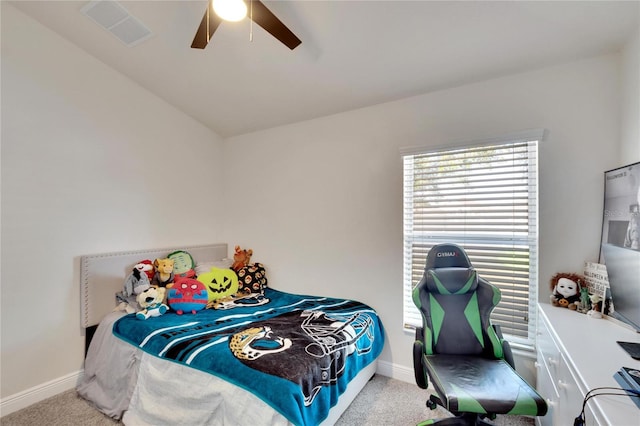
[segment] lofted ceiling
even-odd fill
[[[640,1],[307,1],[263,1],[303,42],[297,49],[291,51],[257,25],[253,26],[253,41],[249,41],[250,20],[222,23],[205,50],[189,48],[207,5],[207,0],[159,1],[122,1],[121,5],[152,31],[152,37],[130,48],[79,11],[89,1],[12,1],[15,7],[205,125],[225,138],[492,78],[619,50],[639,25]]]

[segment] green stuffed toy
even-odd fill
[[[171,253],[166,257],[174,261],[173,271],[175,278],[195,278],[196,275],[195,270],[195,263],[192,256],[187,252],[182,250],[178,250]]]

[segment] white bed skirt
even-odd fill
[[[77,387],[78,394],[94,404],[96,408],[112,418],[121,419],[125,425],[165,425],[188,424],[224,425],[292,425],[287,419],[269,405],[250,392],[218,377],[183,365],[152,356],[114,336],[111,331],[114,323],[124,313],[114,312],[104,318],[94,336],[85,361],[84,375]],[[345,393],[340,398],[337,405],[332,408],[322,425],[333,425],[377,370],[374,361],[350,382]]]

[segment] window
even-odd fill
[[[473,265],[481,276],[500,288],[503,298],[492,314],[492,321],[500,326],[507,339],[523,348],[532,348],[534,343],[538,260],[537,205],[537,146],[543,131],[530,131],[498,140],[479,142],[469,146],[430,151],[418,149],[403,151],[404,186],[404,325],[409,328],[421,325],[421,317],[411,298],[412,287],[422,278],[427,252],[436,244],[445,242],[458,244],[466,250]]]

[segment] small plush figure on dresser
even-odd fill
[[[580,288],[580,303],[577,309],[579,311],[578,312],[586,314],[591,308],[591,302],[590,295],[588,287],[584,286]]]
[[[593,293],[590,297],[591,305],[591,309],[587,312],[587,316],[594,318],[599,319],[603,318],[602,311],[603,300],[601,296]]]
[[[573,310],[577,310],[581,305],[581,288],[585,286],[585,278],[579,274],[571,273],[558,273],[553,276],[550,282],[550,288],[552,292],[550,297],[552,305],[563,307]]]

